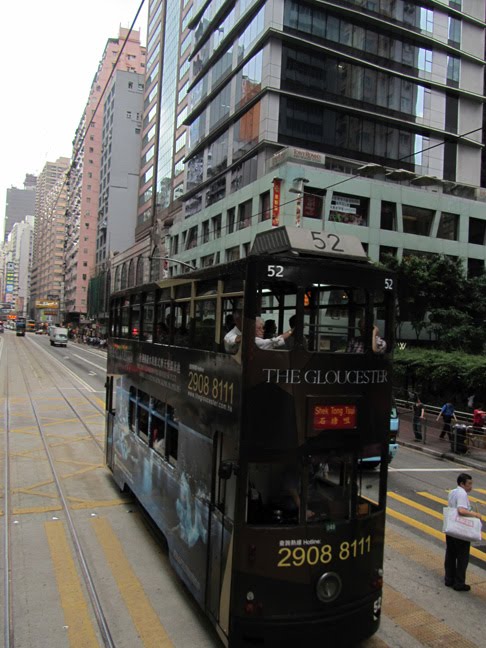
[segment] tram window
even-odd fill
[[[143,308],[142,331],[142,339],[148,342],[152,342],[153,336],[154,308],[154,297],[153,293],[148,293],[145,297]]]
[[[191,283],[187,283],[175,287],[175,298],[177,299],[186,298],[190,298],[191,296]]]
[[[242,278],[238,277],[230,277],[224,279],[224,293],[230,293],[243,292],[244,288],[244,282]]]
[[[229,353],[236,353],[238,350],[239,344],[226,342],[226,344],[224,339],[226,335],[236,327],[241,332],[242,323],[241,318],[241,314],[243,311],[243,300],[240,298],[224,298],[222,301],[222,309],[221,314],[222,320],[221,324],[222,338],[220,346],[220,350]]]
[[[124,299],[121,308],[121,327],[120,336],[123,338],[129,338],[129,326],[130,304],[129,299]]]
[[[174,345],[179,346],[188,346],[189,340],[189,315],[190,303],[187,302],[174,303],[172,326],[171,333]]]
[[[128,424],[131,431],[135,433],[136,427],[136,407],[137,399],[136,388],[130,387],[129,393],[128,416]]]
[[[160,455],[164,456],[165,442],[164,444],[165,436],[165,419],[159,415],[165,413],[165,405],[161,404],[157,406],[157,412],[159,413],[152,412],[150,430],[150,445]],[[159,409],[160,405],[163,405],[163,409]]]
[[[167,409],[166,446],[166,458],[172,465],[176,464],[178,456],[178,434],[179,422],[174,408],[169,405],[168,404]]]
[[[366,294],[363,290],[322,284],[314,284],[306,288],[304,296],[304,337],[307,341],[308,350],[315,352],[344,352],[348,350],[350,340],[354,339],[356,327],[360,318],[364,316],[366,301]]]
[[[132,297],[130,327],[131,327],[130,334],[130,338],[138,339],[140,334],[140,322],[141,318],[140,307],[140,295],[136,295]]]
[[[289,320],[295,319],[297,303],[297,288],[294,284],[289,282],[280,281],[278,282],[262,282],[258,288],[257,301],[257,309],[261,318],[268,326],[272,320],[276,324],[276,329],[272,337],[279,339],[283,332],[293,328]],[[297,335],[295,339],[291,334],[282,339],[281,343],[277,343],[273,346],[266,346],[258,343],[259,348],[275,348],[283,350],[287,350],[293,348],[296,341],[302,335]],[[259,330],[255,337],[261,337]]]
[[[210,300],[199,300],[195,302],[195,313],[193,339],[193,347],[198,349],[209,350],[214,350],[216,326],[216,299]]]
[[[170,339],[171,308],[171,304],[168,302],[159,302],[156,306],[156,316],[155,337],[153,341],[164,344],[168,344]]]

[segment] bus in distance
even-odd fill
[[[15,324],[16,336],[25,336],[26,326],[26,319],[23,317],[18,317],[17,315]]]
[[[257,235],[250,254],[245,259],[121,290],[111,294],[106,402],[106,460],[119,487],[130,489],[166,537],[171,564],[211,621],[224,645],[231,647],[316,645],[351,646],[378,630],[381,606],[388,446],[391,402],[391,352],[393,348],[394,276],[369,262],[357,238],[281,226]],[[364,458],[380,456],[380,470],[368,470]]]

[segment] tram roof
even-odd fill
[[[352,236],[285,226],[258,233],[255,238],[250,254],[254,255],[265,254],[277,254],[288,253],[307,256],[330,257],[360,261],[369,261],[359,238]]]

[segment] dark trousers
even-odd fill
[[[449,439],[450,439],[451,427],[452,416],[443,415],[443,428],[440,435],[440,438],[444,438],[447,432],[447,434]]]
[[[470,542],[446,535],[445,574],[445,584],[455,586],[461,586],[465,584],[467,565],[468,567],[470,548]]]

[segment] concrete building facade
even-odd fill
[[[66,317],[68,321],[78,321],[86,315],[88,284],[89,278],[95,272],[96,260],[97,226],[100,191],[99,182],[102,156],[103,95],[113,70],[124,70],[143,75],[145,68],[145,48],[140,45],[140,32],[120,28],[119,37],[108,40],[92,84],[87,104],[74,137],[72,158],[68,176],[68,202],[66,218],[65,281],[65,299]]]
[[[30,282],[32,259],[35,217],[30,215],[25,217],[22,221],[15,223],[9,235],[4,247],[4,259],[6,271],[6,276],[10,275],[13,278],[11,291],[6,284],[6,292],[3,301],[13,304],[16,313],[25,317],[28,313],[27,309],[30,291]]]
[[[158,70],[146,87],[141,170],[137,240],[149,235],[154,258],[166,255],[200,267],[237,259],[248,253],[255,233],[280,224],[357,235],[374,261],[390,253],[401,258],[411,253],[441,253],[463,258],[470,274],[484,272],[486,224],[485,160],[482,151],[484,112],[485,3],[481,0],[398,0],[391,2],[344,0],[321,2],[287,0],[169,1],[163,5],[155,0],[150,5],[147,73]],[[114,260],[114,287],[120,287],[127,271]],[[176,80],[177,92],[164,92],[164,73],[167,82]],[[183,268],[170,262],[169,273],[178,274]],[[169,128],[159,115],[171,120]]]
[[[55,162],[47,162],[38,178],[35,221],[30,301],[29,306],[30,317],[38,321],[61,321],[64,310],[64,258],[67,194],[66,174],[71,160],[65,157],[61,157]]]

